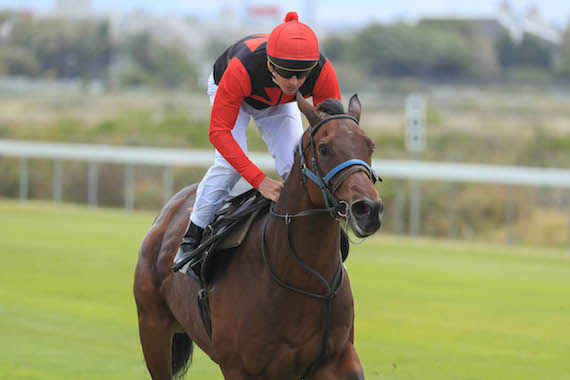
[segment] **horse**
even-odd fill
[[[197,188],[196,184],[184,188],[167,202],[141,243],[134,279],[134,294],[137,307],[140,339],[146,365],[153,379],[164,380],[184,376],[192,359],[193,344],[198,345],[221,369],[226,380],[265,379],[364,380],[363,368],[354,347],[354,304],[349,279],[339,253],[342,222],[350,226],[356,236],[364,238],[376,232],[381,226],[383,203],[374,185],[376,176],[370,166],[374,144],[358,125],[362,106],[356,95],[351,98],[347,114],[339,100],[327,100],[316,108],[297,94],[298,106],[310,123],[294,153],[294,163],[277,203],[253,222],[242,244],[233,251],[224,271],[207,291],[211,313],[211,336],[206,332],[196,299],[201,287],[197,281],[186,275],[171,270],[173,259],[186,228]]]

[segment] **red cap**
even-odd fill
[[[275,27],[269,36],[267,44],[267,53],[270,57],[279,59],[292,60],[315,61],[319,59],[319,49],[317,37],[310,27],[298,21],[299,18],[297,12],[288,12],[285,18],[285,22]]]

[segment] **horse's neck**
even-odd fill
[[[282,274],[290,278],[299,281],[299,277],[311,286],[319,283],[314,276],[310,275],[294,257],[292,249],[299,259],[330,282],[338,269],[340,262],[340,227],[338,222],[326,211],[307,216],[294,217],[289,225],[286,225],[283,219],[274,219],[272,225],[273,233],[284,239],[280,245],[275,247],[276,252],[271,253],[278,257],[270,258]],[[289,178],[282,191],[275,209],[279,214],[294,214],[315,208],[296,172],[291,174],[297,178]],[[291,242],[291,246],[286,242],[288,238]]]

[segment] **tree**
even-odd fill
[[[501,64],[504,68],[520,66],[535,67],[545,69],[551,69],[553,61],[553,48],[546,43],[526,33],[521,41],[518,45],[511,39],[509,35],[505,34],[499,41],[497,45]]]
[[[356,62],[362,62],[363,68],[373,75],[408,76],[443,78],[456,78],[469,76],[472,71],[473,54],[460,36],[430,27],[399,25],[388,27],[376,25],[363,29],[351,42],[352,49],[351,56],[360,58]]]
[[[39,65],[31,50],[23,48],[19,46],[5,44],[1,46],[0,53],[0,74],[5,74],[18,76],[35,75],[39,74]]]
[[[197,72],[194,66],[188,57],[181,48],[173,44],[160,43],[154,40],[150,34],[146,33],[141,33],[131,38],[126,44],[125,48],[132,66],[125,71],[126,76],[122,79],[133,84],[150,84],[158,86],[171,88],[175,87],[194,86],[197,81]]]
[[[129,62],[128,66],[120,69],[123,75],[122,82],[131,85],[150,85],[166,87],[194,86],[197,81],[197,72],[191,60],[181,46],[158,42],[150,34],[142,33],[137,35],[120,45],[111,42],[109,24],[103,21],[37,20],[30,18],[14,16],[9,35],[4,40],[0,40],[0,69],[2,73],[9,75],[90,80],[100,80],[109,83],[110,68],[116,56],[121,63]]]
[[[83,79],[105,79],[110,63],[110,58],[113,48],[109,36],[109,25],[105,22],[80,22],[53,20],[35,20],[23,17],[15,18],[10,33],[2,43],[2,52],[0,59],[7,75],[23,75],[34,77],[78,78]]]

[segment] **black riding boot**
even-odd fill
[[[192,254],[195,248],[199,245],[204,228],[198,227],[198,226],[191,222],[187,232],[183,238],[177,253],[174,259],[172,269],[176,271],[180,270],[185,264],[189,262],[192,257]]]

